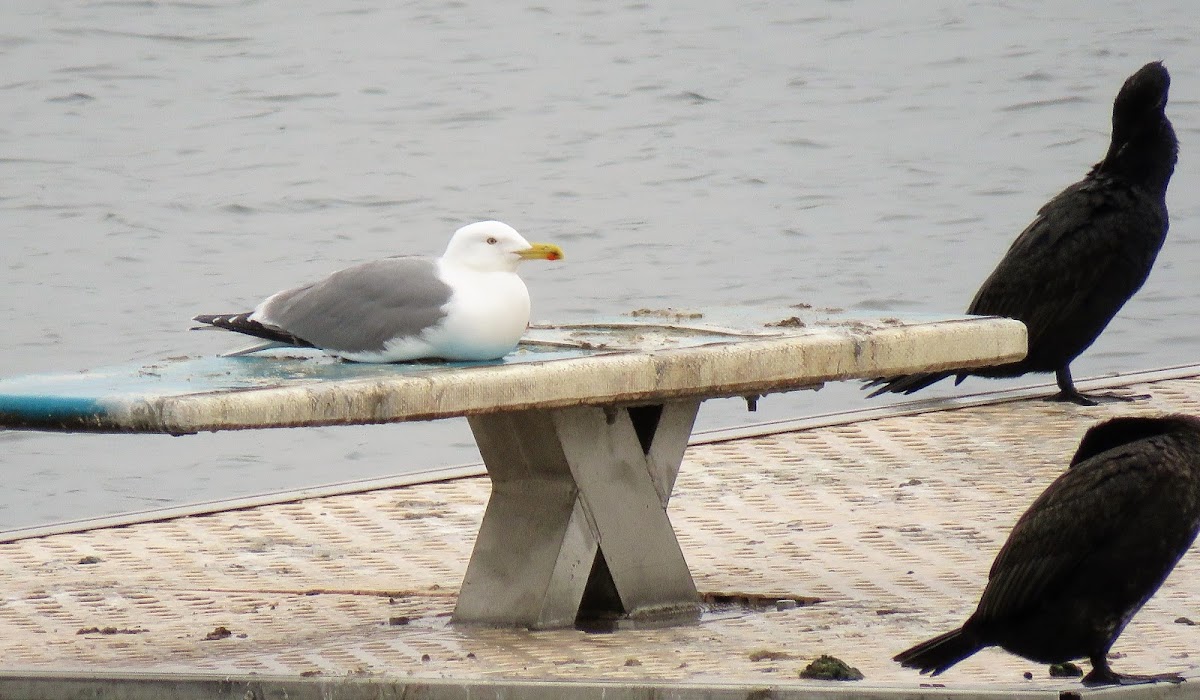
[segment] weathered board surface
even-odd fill
[[[518,350],[499,361],[482,363],[443,363],[357,364],[335,360],[314,352],[279,351],[244,357],[172,357],[149,363],[124,365],[66,374],[28,376],[0,380],[0,428],[78,431],[188,433],[208,430],[397,422],[540,408],[646,403],[674,398],[756,395],[816,386],[827,381],[1010,362],[1022,357],[1026,349],[1025,326],[1013,320],[978,317],[850,318],[800,312],[769,315],[740,313],[735,323],[713,323],[714,315],[665,313],[607,322],[533,327]]]

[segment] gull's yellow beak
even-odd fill
[[[530,248],[516,252],[519,257],[526,260],[533,259],[542,259],[551,261],[563,259],[564,255],[562,249],[557,245],[545,243],[533,243]]]

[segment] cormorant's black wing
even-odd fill
[[[993,563],[975,617],[977,623],[1012,620],[1036,611],[1040,605],[1053,604],[1092,572],[1112,561],[1118,578],[1141,566],[1140,575],[1154,576],[1154,563],[1169,570],[1194,536],[1197,485],[1189,464],[1182,464],[1176,441],[1165,435],[1124,445],[1082,461],[1055,480],[1020,518]],[[1182,539],[1187,541],[1173,558],[1161,552]]]
[[[1142,189],[1117,178],[1094,173],[1058,194],[1040,210],[1038,216],[1018,237],[971,302],[967,313],[1008,317],[1024,321],[1029,331],[1030,365],[1046,371],[1054,369],[1038,363],[1037,353],[1047,352],[1072,358],[1090,345],[1126,301],[1143,285],[1166,235],[1166,211]]]

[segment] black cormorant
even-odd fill
[[[961,628],[914,646],[894,658],[903,665],[936,675],[985,647],[997,645],[1017,655],[1040,663],[1057,663],[1087,657],[1093,668],[1083,681],[1088,685],[1182,680],[1176,675],[1122,676],[1110,670],[1106,654],[1131,618],[1153,595],[1195,539],[1200,525],[1200,419],[1177,415],[1158,418],[1126,417],[1109,420],[1088,429],[1067,471],[1058,477],[1021,516],[993,563],[977,609]]]
[[[1084,179],[1067,188],[1040,209],[1037,218],[1020,234],[971,302],[967,314],[1000,316],[1021,320],[1028,328],[1028,355],[1019,362],[986,368],[916,374],[873,380],[866,388],[878,387],[870,396],[888,392],[909,394],[957,373],[956,384],[969,374],[988,377],[1015,377],[1031,372],[1055,372],[1060,392],[1055,398],[1092,406],[1096,402],[1078,392],[1070,374],[1070,363],[1092,344],[1121,307],[1145,283],[1169,227],[1165,195],[1177,158],[1177,139],[1165,114],[1170,78],[1162,62],[1149,63],[1127,79],[1114,102],[1111,143],[1105,158],[1094,166]]]

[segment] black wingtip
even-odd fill
[[[275,326],[267,325],[250,318],[252,312],[233,314],[204,314],[193,317],[194,321],[227,330],[298,347],[315,347],[312,343]]]

